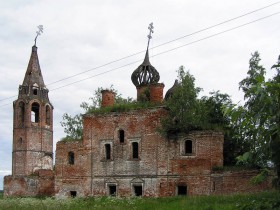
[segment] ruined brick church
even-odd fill
[[[28,196],[43,195],[60,197],[111,196],[125,197],[132,196],[162,197],[166,196],[191,195],[230,194],[240,192],[253,192],[271,188],[269,183],[265,181],[262,185],[254,186],[249,183],[249,179],[258,173],[254,171],[230,172],[214,172],[213,167],[223,167],[223,145],[224,137],[221,132],[209,131],[193,131],[187,135],[183,135],[176,139],[164,137],[157,132],[161,117],[167,114],[168,110],[162,104],[164,98],[169,98],[177,83],[163,96],[164,84],[159,83],[159,72],[150,64],[148,48],[143,62],[132,74],[132,81],[136,88],[138,101],[148,87],[150,94],[150,101],[158,104],[157,107],[120,112],[111,112],[103,114],[87,114],[83,116],[83,140],[56,142],[55,167],[53,165],[53,107],[48,96],[48,90],[44,82],[39,62],[36,45],[34,45],[23,82],[19,87],[18,99],[14,101],[12,170],[12,175],[4,177],[4,196]],[[102,93],[102,107],[114,106],[114,93],[105,89]]]

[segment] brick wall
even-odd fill
[[[160,118],[168,112],[161,107],[142,110],[137,110],[121,113],[94,114],[85,116],[83,121],[84,129],[82,141],[57,142],[56,161],[56,178],[55,189],[57,197],[63,197],[71,195],[71,191],[75,191],[78,196],[99,195],[108,195],[110,186],[115,186],[117,195],[122,197],[134,195],[135,191],[134,187],[141,187],[143,196],[165,196],[176,195],[178,192],[178,186],[187,186],[187,195],[211,194],[211,183],[210,179],[211,171],[213,166],[222,166],[223,137],[222,133],[206,131],[202,132],[193,132],[186,136],[179,136],[176,140],[163,137],[157,132],[160,125]],[[69,164],[68,152],[73,152],[75,155],[75,164]],[[186,140],[192,141],[192,149],[191,153],[186,153]],[[135,143],[137,147],[138,158],[133,157]]]
[[[163,101],[163,94],[164,84],[162,83],[159,83],[155,84],[151,84],[150,87],[150,100],[151,102],[160,103]]]
[[[249,181],[260,172],[256,170],[248,170],[246,171],[231,171],[211,174],[211,194],[224,194],[245,193],[250,193],[259,192],[272,189],[272,175],[269,176],[265,181],[260,184],[253,184]]]
[[[52,170],[46,170],[42,169],[37,171],[37,173],[29,176],[5,176],[4,179],[4,196],[8,197],[11,196],[36,196],[40,195],[49,196],[53,196],[54,194],[54,175]]]
[[[48,162],[44,161],[44,157],[47,156],[53,159],[53,139],[52,116],[52,107],[49,103],[45,103],[35,99],[29,101],[28,103],[22,99],[18,99],[18,100],[14,102],[14,114],[13,137],[13,158],[12,175],[29,175],[35,172],[35,170],[42,169],[52,169],[52,160]],[[31,122],[31,109],[32,103],[39,103],[39,122]],[[20,119],[20,113],[19,104],[24,102],[25,106],[24,107],[24,122],[22,123]],[[46,106],[50,107],[49,114],[50,120],[50,124],[46,124]]]

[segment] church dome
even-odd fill
[[[148,48],[146,52],[145,58],[142,64],[132,73],[131,78],[132,81],[135,86],[138,87],[143,85],[154,84],[158,82],[160,78],[160,76],[158,72],[151,64],[149,60],[149,57]]]
[[[166,92],[165,96],[165,100],[167,100],[171,97],[172,97],[173,94],[176,89],[177,88],[181,85],[179,84],[177,79],[176,79],[173,86]]]

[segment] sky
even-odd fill
[[[153,22],[154,30],[150,44],[150,62],[158,71],[160,75],[160,82],[165,84],[164,93],[172,86],[177,76],[176,70],[182,65],[195,77],[197,87],[203,88],[203,96],[214,90],[229,94],[235,103],[242,103],[243,95],[237,85],[246,75],[251,54],[258,50],[262,59],[261,63],[267,70],[267,79],[275,73],[270,68],[275,64],[280,53],[280,2],[276,0],[237,0],[233,1],[217,0],[207,0],[203,1],[191,0],[132,0],[128,1],[122,0],[82,0],[78,1],[74,0],[0,0],[0,142],[0,190],[3,189],[3,176],[11,174],[12,158],[12,137],[13,101],[17,99],[18,87],[22,83],[26,71],[38,25],[43,25],[44,30],[37,40],[38,54],[44,81],[50,91],[49,97],[54,109],[54,152],[56,142],[65,136],[60,123],[65,112],[74,115],[83,111],[79,105],[93,96],[93,92],[99,87],[108,88],[112,85],[124,97],[131,97],[136,98],[136,89],[131,80],[131,74],[143,61],[147,45],[148,25]]]

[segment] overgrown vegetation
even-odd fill
[[[233,104],[229,96],[218,91],[210,93],[210,96],[206,96],[198,97],[202,89],[195,86],[195,78],[181,66],[178,70],[178,76],[179,84],[170,98],[162,104],[168,109],[168,115],[161,119],[162,126],[159,130],[161,134],[174,139],[180,134],[186,134],[193,130],[214,130],[223,131],[225,135],[224,146],[224,165],[230,166],[235,164],[251,168],[263,168],[275,166],[278,178],[275,182],[277,186],[280,186],[280,84],[280,60],[271,68],[276,70],[276,75],[266,81],[265,76],[266,70],[259,64],[260,60],[260,55],[256,52],[252,56],[249,63],[249,70],[246,78],[242,80],[239,84],[245,95],[245,102],[244,106]],[[119,112],[151,107],[156,105],[148,102],[149,92],[145,93],[140,103],[132,100],[132,98],[125,99],[112,88],[116,92],[115,103],[113,107],[100,108],[101,100],[101,88],[99,88],[90,99],[90,103],[83,102],[81,106],[85,111],[85,113],[94,113]],[[82,125],[81,114],[73,117],[64,113],[62,125],[69,139],[82,138]],[[263,172],[261,177],[266,174]]]
[[[170,97],[166,100],[165,104],[169,111],[167,116],[162,119],[162,132],[167,136],[173,136],[182,133],[186,134],[193,130],[218,130],[223,131],[229,123],[229,119],[223,115],[222,106],[232,103],[230,98],[227,94],[223,94],[218,91],[214,92],[211,92],[209,97],[205,96],[198,98],[199,93],[201,92],[202,88],[195,86],[195,79],[187,70],[186,72],[182,65],[178,70],[178,80],[179,84],[174,90]]]
[[[102,197],[92,198],[57,199],[51,198],[10,198],[0,199],[0,209],[11,210],[9,209],[26,210],[33,210],[37,209],[44,210],[88,210],[92,209],[97,210],[121,210],[125,209],[144,210],[179,210],[183,209],[194,210],[229,210],[233,209],[248,210],[261,210],[280,209],[280,192],[263,192],[265,193],[249,194],[243,194],[228,196],[205,196],[187,197],[183,196],[162,198],[141,198],[137,197],[129,198]]]
[[[224,165],[236,165],[236,157],[247,151],[248,147],[248,143],[236,135],[236,127],[231,122],[230,116],[224,115],[224,107],[228,107],[232,105],[232,101],[229,95],[218,91],[210,92],[210,96],[203,96],[199,98],[198,95],[203,89],[195,86],[195,78],[181,66],[178,70],[178,78],[179,84],[169,99],[165,103],[165,105],[169,111],[168,115],[161,120],[162,127],[160,131],[163,135],[176,139],[176,136],[180,134],[186,134],[194,130],[212,130],[221,131],[225,134],[224,147]]]
[[[113,106],[103,107],[95,110],[91,110],[88,112],[86,113],[91,114],[103,114],[111,112],[124,112],[134,110],[145,109],[155,107],[159,105],[157,104],[146,101],[147,102],[140,102],[132,101],[134,102],[120,104],[116,104]]]
[[[238,157],[238,164],[246,166],[256,166],[262,168],[270,167],[274,165],[275,166],[278,178],[275,183],[280,188],[280,55],[278,62],[272,66],[272,69],[276,70],[276,74],[270,79],[265,79],[266,70],[260,63],[261,59],[259,53],[255,52],[249,62],[249,69],[247,73],[247,77],[240,82],[239,84],[244,93],[245,105],[231,105],[226,110],[226,114],[230,117],[232,125],[235,127],[235,134],[237,138],[241,139],[249,145],[246,152],[241,156]],[[264,171],[261,175],[265,175]]]
[[[115,106],[111,107],[109,107],[101,108],[101,104],[102,96],[101,91],[104,90],[100,87],[96,90],[94,92],[93,97],[89,97],[89,102],[82,102],[79,106],[83,109],[83,113],[76,114],[76,115],[72,117],[72,116],[67,113],[63,113],[65,114],[62,116],[63,119],[61,123],[62,127],[64,127],[64,132],[66,133],[66,137],[61,140],[78,140],[82,139],[83,131],[82,116],[83,114],[94,113],[104,113],[112,111],[123,111],[134,108],[146,107],[149,105],[148,103],[138,104],[134,102],[132,98],[128,97],[129,98],[124,98],[114,89],[112,85],[109,89],[115,93]]]

